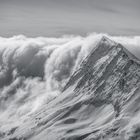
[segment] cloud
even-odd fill
[[[32,38],[28,38],[22,35],[11,37],[13,38],[0,38],[0,107],[0,111],[5,113],[7,109],[8,114],[20,115],[21,116],[35,111],[44,104],[60,94],[63,88],[66,84],[69,79],[71,74],[77,69],[78,69],[79,65],[83,59],[87,56],[100,40],[103,35],[104,35],[120,43],[126,47],[129,51],[133,52],[136,56],[140,58],[140,37],[138,36],[131,37],[119,36],[112,36],[105,34],[98,34],[94,33],[85,37],[79,36],[64,36],[60,38],[48,38],[42,37]]]

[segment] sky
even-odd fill
[[[136,35],[140,35],[140,0],[0,0],[0,36],[6,37],[10,37],[16,35],[22,34],[30,37],[43,36],[50,36],[57,37],[69,34],[78,35],[85,35],[89,34],[93,32],[102,33],[107,33],[113,35],[125,35],[129,36]]]

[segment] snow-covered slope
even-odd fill
[[[1,127],[0,130],[1,131],[0,136],[1,139],[18,140],[30,139],[33,140],[104,140],[139,140],[140,138],[140,80],[140,61],[128,51],[121,45],[105,37],[103,37],[97,45],[84,60],[70,78],[63,91],[60,95],[50,102],[42,107],[40,110],[21,120],[20,121],[7,126]]]

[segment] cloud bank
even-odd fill
[[[35,111],[44,104],[48,102],[52,99],[60,94],[63,88],[69,79],[71,74],[75,71],[81,62],[96,45],[100,40],[103,35],[104,35],[115,41],[120,43],[126,47],[130,51],[138,57],[140,58],[140,36],[127,37],[123,36],[112,36],[105,34],[98,34],[94,33],[85,37],[79,36],[66,36],[59,38],[44,38],[46,37],[29,38],[22,35],[11,37],[13,38],[0,38],[0,111],[3,115],[0,116],[1,119],[5,115],[15,115],[21,116]]]

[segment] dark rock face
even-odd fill
[[[31,116],[9,136],[9,135],[2,136],[4,140],[9,138],[21,139],[44,140],[112,140],[129,140],[133,139],[136,140],[140,139],[140,134],[139,130],[140,126],[140,122],[138,119],[140,115],[140,96],[139,92],[140,84],[140,61],[136,58],[121,45],[110,40],[105,37],[103,37],[100,42],[97,46],[87,57],[81,64],[74,74],[71,77],[66,85],[62,94],[48,104],[41,108],[42,109]]]

